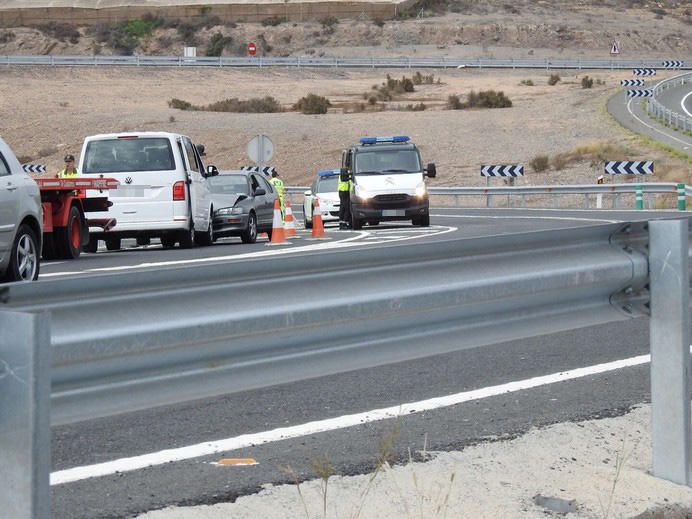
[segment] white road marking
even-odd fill
[[[686,149],[690,146],[690,142],[684,141],[678,138],[650,125],[645,122],[634,113],[631,108],[631,104],[634,99],[630,99],[627,104],[627,108],[630,114],[638,121],[642,124],[650,129],[655,131],[669,138],[686,145]]]
[[[692,95],[692,91],[690,92],[684,96],[681,102],[681,106],[684,112],[690,117],[692,117],[692,113],[689,112],[686,107],[686,99]]]
[[[415,402],[322,420],[219,440],[206,442],[97,464],[66,469],[50,473],[50,485],[59,485],[97,477],[105,476],[226,452],[360,425],[443,408],[464,403],[552,384],[581,378],[645,364],[650,362],[650,355],[643,355],[634,357],[507,383]]]
[[[609,223],[620,223],[622,220],[615,220],[591,218],[560,217],[554,216],[533,216],[511,215],[495,215],[491,216],[475,215],[455,215],[433,214],[434,217],[455,218],[470,218],[493,219],[519,219],[523,218],[532,219],[562,220],[573,221],[583,221]]]

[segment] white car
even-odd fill
[[[0,137],[0,281],[30,281],[38,279],[40,264],[40,256],[43,224],[41,199],[38,186],[31,177],[25,173],[15,155],[6,143]]]
[[[90,231],[92,238],[86,251],[96,252],[98,238],[105,240],[107,250],[120,250],[121,238],[136,238],[139,244],[147,244],[151,238],[159,238],[164,247],[172,247],[178,242],[182,248],[189,248],[195,245],[211,245],[213,236],[212,222],[213,210],[210,190],[206,179],[219,173],[212,165],[207,173],[197,149],[188,136],[163,132],[127,132],[129,133],[93,135],[86,138],[83,145],[78,172],[83,176],[99,175],[114,178],[120,182],[118,189],[110,192],[110,200],[113,204],[108,214],[116,219],[116,225],[111,232],[96,228]]]
[[[310,190],[304,192],[303,210],[304,218],[304,224],[306,229],[312,228],[315,202],[315,198],[319,199],[319,205],[323,222],[331,222],[339,220],[340,201],[338,191],[339,169],[333,170],[323,170],[318,172],[317,177]]]

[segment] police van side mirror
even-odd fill
[[[436,175],[436,167],[434,163],[429,163],[425,169],[426,175],[431,178],[434,178]]]
[[[341,168],[340,171],[340,180],[343,182],[349,181],[350,180],[350,176],[347,169],[345,168]]]
[[[207,174],[206,176],[210,177],[212,176],[216,176],[220,173],[219,172],[216,166],[212,165],[208,165],[206,170]]]

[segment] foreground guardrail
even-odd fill
[[[5,483],[0,488],[0,505],[9,518],[46,517],[49,506],[50,424],[61,424],[417,358],[555,332],[626,320],[650,314],[654,475],[687,485],[690,458],[689,355],[689,243],[687,219],[676,220],[602,225],[508,235],[362,249],[349,242],[335,243],[319,254],[195,266],[193,277],[189,269],[172,268],[80,277],[79,283],[68,279],[9,285],[0,289],[6,303],[0,308],[0,459]],[[261,314],[262,327],[251,325]]]
[[[653,116],[662,120],[669,125],[683,131],[692,132],[692,118],[668,108],[658,101],[656,97],[665,90],[686,84],[692,82],[692,74],[685,74],[660,81],[653,89],[653,96],[647,100],[647,111]]]
[[[611,206],[614,210],[622,207],[621,198],[625,195],[630,195],[641,204],[633,204],[637,209],[642,209],[653,201],[650,197],[660,194],[675,194],[677,198],[677,209],[686,211],[686,196],[692,196],[692,186],[674,183],[643,182],[638,184],[627,183],[617,184],[552,185],[479,187],[475,186],[463,187],[435,187],[429,188],[428,192],[431,197],[453,197],[456,205],[462,207],[464,198],[485,197],[485,207],[493,207],[497,196],[507,197],[507,206],[512,205],[514,199],[518,200],[518,207],[527,207],[527,197],[533,195],[543,195],[550,196],[550,205],[555,208],[560,207],[560,195],[583,195],[583,209],[590,209],[595,194],[594,207],[599,209],[603,207],[603,195],[608,196],[611,200]],[[301,195],[310,187],[300,186],[286,187],[286,192],[290,195]]]
[[[551,58],[546,59],[522,58],[503,59],[487,58],[417,58],[405,57],[383,58],[375,57],[367,58],[319,57],[300,56],[296,57],[204,57],[158,56],[60,55],[2,55],[0,59],[0,65],[63,66],[145,66],[188,67],[288,67],[379,68],[468,68],[553,69],[594,69],[615,70],[635,68],[652,68],[661,67],[661,59],[625,60],[614,59],[606,60],[571,59]],[[692,69],[692,64],[683,63],[681,69],[685,70]]]

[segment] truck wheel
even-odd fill
[[[429,227],[430,223],[429,214],[426,214],[426,215],[416,218],[415,217],[412,221],[413,225],[424,227]]]
[[[82,225],[81,220],[81,214],[79,210],[76,206],[72,206],[69,213],[66,226],[57,229],[54,233],[54,241],[57,257],[65,259],[74,259],[78,258],[81,252]]]
[[[362,229],[363,223],[363,221],[354,216],[352,216],[352,229],[354,230],[358,230]]]
[[[19,228],[12,247],[9,266],[6,276],[9,281],[32,281],[38,279],[40,265],[39,256],[38,240],[33,230],[26,224],[22,224]]]
[[[172,248],[174,247],[176,242],[175,238],[174,238],[170,236],[164,236],[160,238],[160,240],[163,247],[164,248]]]
[[[243,243],[249,243],[247,244],[255,243],[257,238],[257,223],[255,214],[251,212],[248,218],[248,225],[246,229],[242,232],[240,236]]]
[[[96,239],[92,237],[90,237],[89,241],[86,246],[82,247],[84,252],[92,253],[96,253],[98,248],[98,239]]]
[[[119,238],[110,238],[105,240],[107,250],[112,251],[116,251],[121,249],[121,239]]]
[[[191,220],[189,229],[181,232],[178,240],[181,248],[185,249],[189,249],[194,247],[195,239],[195,231],[193,222]]]
[[[44,234],[44,237],[41,257],[45,260],[50,260],[57,259],[58,256],[55,247],[55,243],[54,238],[52,234]]]

